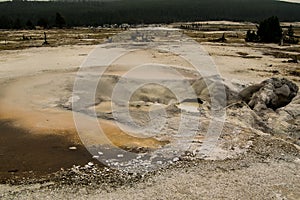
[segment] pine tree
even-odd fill
[[[287,35],[290,37],[293,37],[294,36],[294,32],[293,27],[291,24],[288,29]]]
[[[15,29],[21,29],[22,27],[21,21],[18,17],[14,22],[13,27]]]
[[[35,29],[35,27],[31,20],[28,20],[26,23],[26,27],[29,29]]]
[[[261,42],[272,43],[279,43],[282,37],[282,30],[278,17],[274,16],[265,20],[260,23],[258,28],[257,35],[258,35]]]
[[[60,13],[56,13],[56,16],[55,23],[57,27],[62,28],[66,25],[66,22],[64,18]]]
[[[37,21],[37,25],[43,27],[44,29],[49,28],[49,23],[47,19],[45,18],[41,18]]]
[[[13,21],[9,18],[5,16],[1,16],[0,19],[0,29],[8,29],[12,28],[13,24]]]

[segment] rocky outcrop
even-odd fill
[[[284,78],[273,78],[266,80],[259,84],[248,87],[239,93],[239,97],[244,101],[255,111],[259,112],[263,110],[270,109],[276,110],[277,109],[285,106],[289,104],[297,94],[299,89],[297,85],[291,81]]]
[[[262,82],[262,83],[250,86],[239,92],[239,98],[249,106],[240,108],[238,110],[234,110],[235,113],[240,113],[241,118],[240,119],[244,123],[255,129],[263,131],[265,133],[270,133],[273,135],[287,136],[292,141],[296,144],[300,145],[300,95],[297,94],[299,89],[297,85],[291,81],[284,78],[272,78]],[[250,118],[244,117],[250,115],[246,113],[251,113]]]
[[[278,109],[277,110],[274,114],[269,116],[268,122],[269,126],[273,129],[273,133],[280,134],[284,133],[290,137],[295,139],[296,140],[296,144],[300,145],[300,95],[297,95],[290,104],[282,108]]]

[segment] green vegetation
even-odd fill
[[[295,38],[294,34],[294,30],[292,25],[289,26],[287,31],[284,35],[278,18],[279,17],[273,16],[269,18],[262,21],[257,28],[258,28],[257,32],[249,30],[247,31],[246,38],[245,37],[246,42],[254,42],[275,43],[280,43],[281,41],[285,43],[292,44],[297,44],[299,40]]]
[[[300,41],[295,37],[294,33],[294,29],[292,25],[290,25],[287,31],[286,35],[284,35],[283,39],[284,43],[295,44],[296,44]]]
[[[245,38],[246,42],[258,42],[259,40],[259,38],[255,31],[248,30],[246,36],[246,40]]]
[[[183,21],[225,20],[242,21],[250,21],[257,22],[271,15],[277,16],[284,21],[300,21],[300,5],[272,0],[184,0],[121,0],[119,1],[92,1],[64,2],[59,1],[43,2],[34,2],[30,1],[26,2],[19,1],[9,2],[4,2],[0,3],[0,28],[13,28],[26,27],[26,23],[29,19],[35,25],[39,25],[47,28],[55,26],[61,27],[68,26],[101,26],[104,24],[118,24],[127,23],[131,24],[168,23]],[[56,13],[61,14],[58,19]]]
[[[282,31],[278,17],[276,17],[274,16],[260,22],[258,29],[257,34],[259,38],[260,42],[271,43],[278,43],[281,41],[282,37]]]
[[[287,36],[292,37],[294,37],[294,30],[292,25],[290,25],[288,29]]]
[[[66,26],[66,22],[63,16],[62,17],[60,13],[56,13],[55,26],[59,27],[60,28],[64,28],[62,27]]]
[[[31,30],[35,29],[35,27],[31,20],[28,20],[25,25],[26,25],[26,28]]]

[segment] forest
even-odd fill
[[[61,15],[63,21],[63,25],[68,27],[79,26],[101,26],[104,24],[123,24],[121,23],[136,24],[167,23],[178,22],[216,20],[249,21],[258,22],[270,16],[277,16],[282,21],[300,21],[300,4],[289,3],[272,0],[183,0],[130,0],[108,1],[51,1],[38,2],[36,1],[24,1],[16,0],[11,2],[0,2],[0,28],[4,29],[11,28],[17,29],[27,27],[32,27],[36,25],[43,26],[46,28],[56,26],[57,14]]]

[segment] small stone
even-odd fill
[[[300,164],[300,159],[298,158],[297,157],[294,161],[295,163]]]
[[[69,147],[69,150],[77,150],[77,147],[73,146]]]
[[[248,141],[245,147],[247,149],[248,149],[253,146],[253,141]]]
[[[100,157],[96,155],[95,155],[91,158],[98,159]]]
[[[94,166],[94,163],[93,162],[89,162],[88,165],[89,166]]]
[[[103,155],[103,152],[98,152],[99,155]]]
[[[13,170],[8,170],[9,173],[15,173],[19,171],[18,169],[11,169]]]
[[[162,165],[163,164],[162,161],[157,161],[157,164]]]
[[[176,162],[180,160],[178,159],[180,158],[176,157],[174,159],[173,157],[173,162]]]
[[[123,158],[125,156],[122,154],[117,155],[118,158]]]

